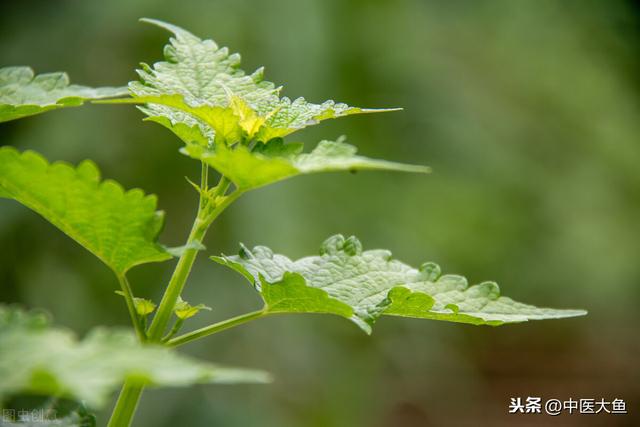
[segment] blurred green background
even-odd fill
[[[0,65],[31,65],[39,72],[67,70],[76,84],[121,85],[134,78],[137,63],[158,61],[169,34],[136,21],[143,16],[170,21],[243,54],[244,69],[266,66],[268,80],[286,84],[284,94],[319,101],[329,98],[367,107],[403,106],[404,112],[341,119],[297,133],[293,138],[311,143],[344,134],[366,155],[431,165],[435,172],[428,177],[387,173],[336,174],[299,178],[248,194],[224,214],[205,241],[209,253],[235,253],[238,243],[263,244],[294,257],[316,253],[322,240],[333,233],[357,234],[367,248],[390,248],[398,258],[416,265],[427,260],[438,262],[445,271],[467,275],[471,282],[494,279],[510,297],[540,305],[589,309],[589,317],[492,328],[393,318],[381,318],[371,338],[343,319],[324,316],[294,316],[266,319],[185,347],[184,351],[216,362],[268,369],[278,380],[271,386],[207,386],[146,392],[135,426],[384,427],[506,425],[640,426],[639,310],[640,296],[640,95],[640,7],[631,1],[527,1],[323,0],[117,1],[26,1],[0,2]],[[158,125],[141,123],[142,115],[132,107],[92,105],[0,125],[0,144],[38,150],[51,160],[96,160],[106,177],[157,194],[168,221],[161,242],[176,246],[183,242],[195,211],[196,196],[183,177],[198,177],[198,164],[177,153],[178,140]],[[128,317],[111,273],[101,263],[32,212],[6,200],[0,202],[1,300],[51,310],[57,322],[83,333],[97,325],[127,325]],[[214,307],[191,323],[192,328],[259,307],[258,295],[240,277],[201,257],[184,298]],[[509,397],[626,399],[628,416],[507,415]],[[130,277],[136,294],[157,299],[174,265],[166,263],[135,268]]]

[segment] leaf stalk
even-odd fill
[[[264,310],[265,309],[251,312],[213,324],[179,336],[168,341],[166,345],[170,347],[176,347],[193,341],[210,335],[215,334],[250,321],[264,317],[269,314]]]
[[[142,342],[146,341],[146,333],[142,321],[138,315],[136,310],[135,305],[133,294],[128,280],[125,275],[118,274],[117,276],[120,284],[133,325],[137,336],[141,343]]]

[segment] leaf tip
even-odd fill
[[[390,108],[365,108],[361,109],[361,113],[366,113],[364,114],[373,113],[380,113],[393,112],[397,112],[404,111],[404,107],[394,107]]]
[[[139,22],[150,24],[155,26],[166,30],[175,34],[176,36],[181,35],[192,35],[187,31],[177,26],[158,19],[142,17],[143,18],[139,18]]]
[[[358,326],[366,335],[371,336],[372,334],[373,328],[372,330],[372,325],[367,322],[360,317],[355,314],[353,316],[348,319]]]
[[[568,309],[565,314],[567,314],[563,317],[579,317],[589,315],[588,310],[580,309]]]

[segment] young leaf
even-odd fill
[[[266,382],[270,380],[265,372],[221,367],[180,355],[164,347],[139,344],[133,335],[123,330],[96,329],[80,341],[68,330],[50,327],[43,315],[30,313],[11,307],[0,306],[0,378],[0,400],[15,393],[32,393],[65,397],[86,401],[90,407],[102,407],[111,395],[126,379],[140,386],[184,386],[196,383],[223,383]]]
[[[373,250],[363,251],[360,241],[354,237],[346,239],[340,235],[329,237],[323,244],[319,256],[312,256],[293,261],[282,255],[274,254],[269,248],[258,246],[252,250],[242,247],[238,256],[211,257],[214,261],[232,268],[249,280],[264,299],[266,312],[316,312],[336,314],[351,319],[366,332],[370,334],[373,323],[382,315],[389,315],[449,321],[481,325],[496,325],[533,320],[560,318],[578,316],[586,314],[584,310],[559,310],[526,305],[500,295],[498,286],[493,282],[486,282],[469,287],[465,277],[454,275],[441,275],[439,267],[432,263],[423,264],[419,270],[391,258],[391,252],[384,250]]]
[[[134,98],[154,97],[142,111],[154,120],[160,122],[180,136],[184,124],[189,128],[199,127],[202,135],[219,131],[193,113],[192,108],[200,108],[202,112],[209,111],[209,116],[228,123],[229,113],[235,116],[233,126],[236,131],[225,134],[226,143],[234,143],[242,134],[249,139],[267,141],[276,137],[283,137],[295,131],[324,120],[355,114],[389,111],[354,107],[328,100],[321,104],[310,103],[303,98],[292,100],[279,97],[280,88],[263,79],[262,67],[248,76],[240,67],[240,54],[230,54],[227,48],[220,48],[213,40],[203,40],[181,28],[158,20],[142,19],[174,33],[164,52],[165,61],[156,63],[152,68],[145,64],[138,72],[141,81],[130,83],[129,87]],[[175,104],[175,94],[183,98],[183,105]]]
[[[75,168],[63,163],[50,164],[40,155],[31,151],[21,153],[10,147],[1,147],[0,152],[0,197],[14,199],[39,214],[94,254],[120,276],[135,265],[171,259],[171,255],[155,242],[163,224],[163,213],[156,210],[156,197],[146,195],[138,189],[125,192],[119,184],[110,180],[100,182],[99,170],[91,161],[85,161]]]
[[[273,139],[265,144],[261,143],[252,151],[243,146],[237,146],[234,150],[218,144],[212,151],[197,145],[188,145],[182,150],[192,157],[203,161],[231,180],[240,190],[248,190],[276,182],[296,175],[336,171],[379,170],[389,170],[407,172],[417,172],[426,173],[430,171],[428,167],[404,164],[382,160],[372,159],[356,155],[357,148],[341,141],[321,141],[315,149],[309,153],[298,153],[302,145],[294,144],[284,144],[281,139]]]
[[[62,72],[42,74],[35,76],[33,71],[30,67],[18,66],[0,68],[0,122],[8,121],[65,107],[79,106],[88,100],[98,99],[122,96],[127,94],[127,88],[117,88],[113,87],[93,88],[76,85],[70,85],[68,75]]]
[[[156,305],[152,300],[136,297],[133,298],[133,299],[136,312],[138,315],[143,317],[149,315],[156,309]],[[121,296],[125,297],[126,294],[122,291],[117,290],[115,293]]]
[[[196,306],[191,305],[186,301],[179,297],[177,302],[174,308],[174,313],[180,320],[185,320],[194,316],[201,310],[206,310],[210,311],[211,308],[203,304],[199,304]]]

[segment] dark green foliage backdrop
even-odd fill
[[[634,3],[618,1],[381,1],[294,0],[144,1],[97,2],[51,1],[4,2],[0,6],[0,65],[33,65],[37,72],[67,70],[76,83],[96,86],[121,84],[135,78],[136,63],[159,61],[167,34],[136,22],[141,15],[171,21],[242,53],[246,70],[266,65],[269,80],[287,83],[284,94],[319,101],[331,97],[353,104],[373,107],[402,106],[405,112],[342,119],[303,131],[298,138],[311,142],[344,134],[365,154],[433,166],[431,177],[383,173],[341,174],[301,178],[250,194],[225,213],[205,243],[210,253],[234,253],[238,243],[264,244],[295,257],[315,253],[322,239],[336,232],[358,235],[367,247],[387,247],[406,262],[437,261],[446,271],[463,273],[475,281],[496,279],[509,296],[535,304],[589,309],[589,317],[494,328],[383,318],[371,339],[343,320],[319,316],[271,318],[190,346],[185,351],[216,361],[268,369],[278,378],[272,386],[203,387],[147,393],[137,420],[138,426],[352,426],[531,425],[637,425],[640,375],[637,363],[640,290],[640,195],[639,12]],[[107,176],[157,194],[168,219],[162,242],[176,246],[184,240],[197,198],[182,176],[197,177],[197,163],[175,153],[179,142],[160,126],[140,123],[142,115],[132,107],[90,105],[0,125],[0,144],[36,149],[51,159],[95,159]],[[47,308],[60,323],[83,332],[98,324],[125,325],[128,318],[110,271],[34,214],[9,201],[0,202],[1,300]],[[202,257],[184,296],[214,307],[194,324],[231,316],[259,306],[257,295],[238,277]],[[530,395],[551,398],[624,398],[632,411],[627,417],[507,416],[509,397]],[[172,267],[168,263],[134,269],[131,278],[136,293],[157,299]]]

